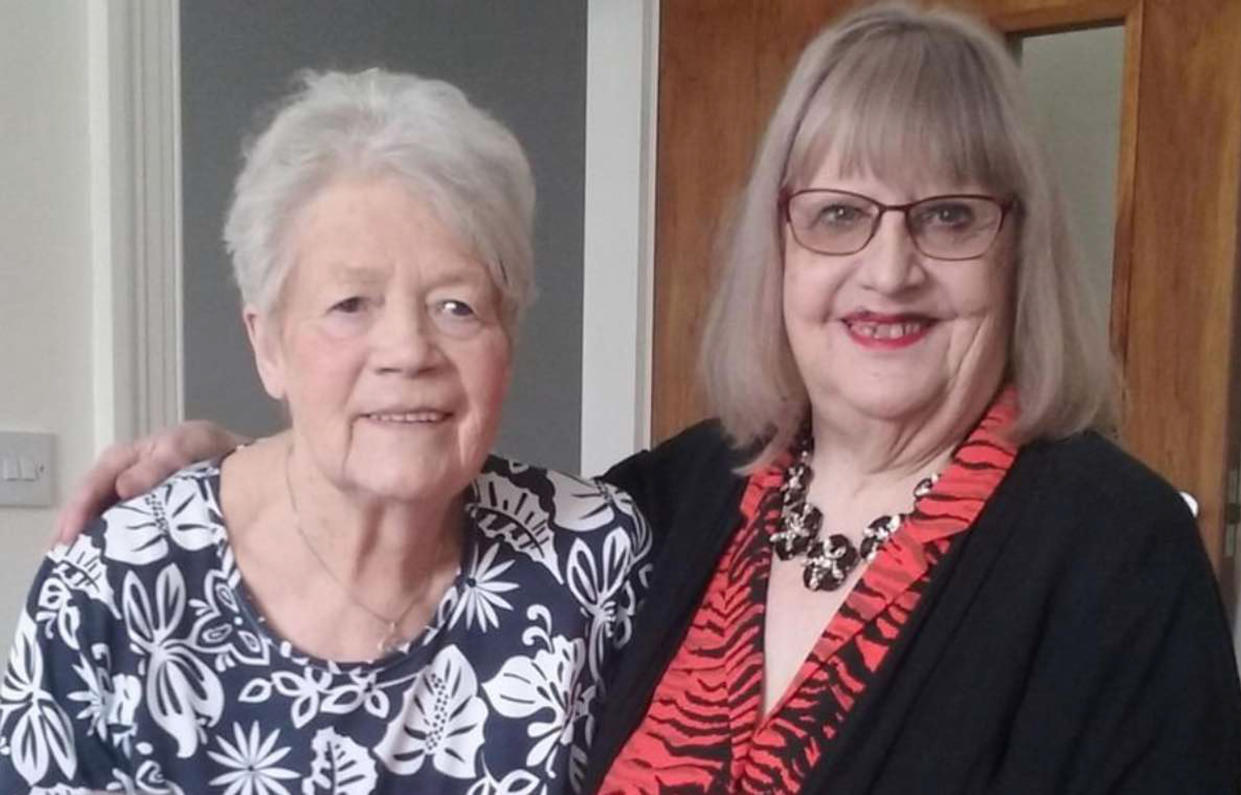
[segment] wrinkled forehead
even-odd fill
[[[840,178],[871,176],[899,185],[970,185],[1001,194],[1017,193],[1021,181],[1013,113],[1001,85],[1002,77],[965,41],[918,31],[862,43],[841,52],[807,102],[790,151],[783,184],[791,188],[807,187],[826,166]]]

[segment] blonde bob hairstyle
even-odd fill
[[[721,279],[708,317],[700,366],[709,397],[733,443],[759,451],[750,466],[762,465],[786,447],[808,412],[808,396],[787,339],[782,316],[782,221],[777,210],[782,190],[806,187],[829,151],[842,162],[846,176],[863,171],[900,184],[921,176],[953,184],[977,184],[999,196],[1016,198],[1017,206],[1009,222],[1016,224],[1013,307],[1006,380],[1015,385],[1021,410],[1014,441],[1063,437],[1091,427],[1108,427],[1113,421],[1113,370],[1103,318],[1089,292],[1066,227],[1062,200],[1032,130],[1018,68],[1000,38],[976,20],[955,11],[917,9],[901,3],[883,3],[857,11],[822,32],[803,52],[761,143],[750,179],[740,198],[723,244]]]
[[[335,179],[347,177],[394,177],[403,182],[414,195],[428,202],[439,218],[465,242],[486,267],[501,296],[501,318],[511,340],[534,295],[532,237],[535,190],[530,167],[521,146],[507,128],[470,103],[461,91],[445,82],[371,68],[357,73],[305,72],[298,76],[300,87],[282,102],[269,126],[247,147],[223,234],[243,301],[265,314],[277,309],[282,288],[292,267],[285,234],[296,214],[316,193]]]

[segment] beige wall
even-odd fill
[[[91,305],[87,40],[87,4],[76,0],[16,0],[0,7],[0,430],[48,431],[55,434],[59,490],[78,476],[94,451],[90,337]],[[52,510],[0,508],[0,646],[7,650],[17,614],[52,528]]]

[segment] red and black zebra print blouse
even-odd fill
[[[925,590],[934,567],[950,547],[953,538],[966,531],[1010,467],[1016,449],[1002,434],[1016,416],[1015,394],[1009,388],[1000,394],[975,430],[958,449],[934,489],[916,501],[913,511],[877,556],[827,626],[775,709],[762,715],[763,625],[771,553],[766,534],[780,511],[779,489],[787,457],[750,477],[741,504],[742,520],[714,575],[681,646],[659,682],[646,715],[615,760],[600,790],[605,793],[753,793],[794,792],[838,733],[862,691],[873,678]]]

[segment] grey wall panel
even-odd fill
[[[578,466],[580,429],[586,6],[581,0],[510,2],[503,0],[263,0],[185,0],[181,5],[182,129],[183,154],[185,391],[187,416],[215,419],[245,433],[263,434],[281,426],[278,408],[264,395],[255,374],[220,233],[244,134],[253,132],[261,110],[288,91],[292,74],[303,68],[356,70],[374,65],[449,80],[514,130],[529,152],[539,192],[535,245],[540,296],[524,327],[498,449],[528,461],[574,471]]]

